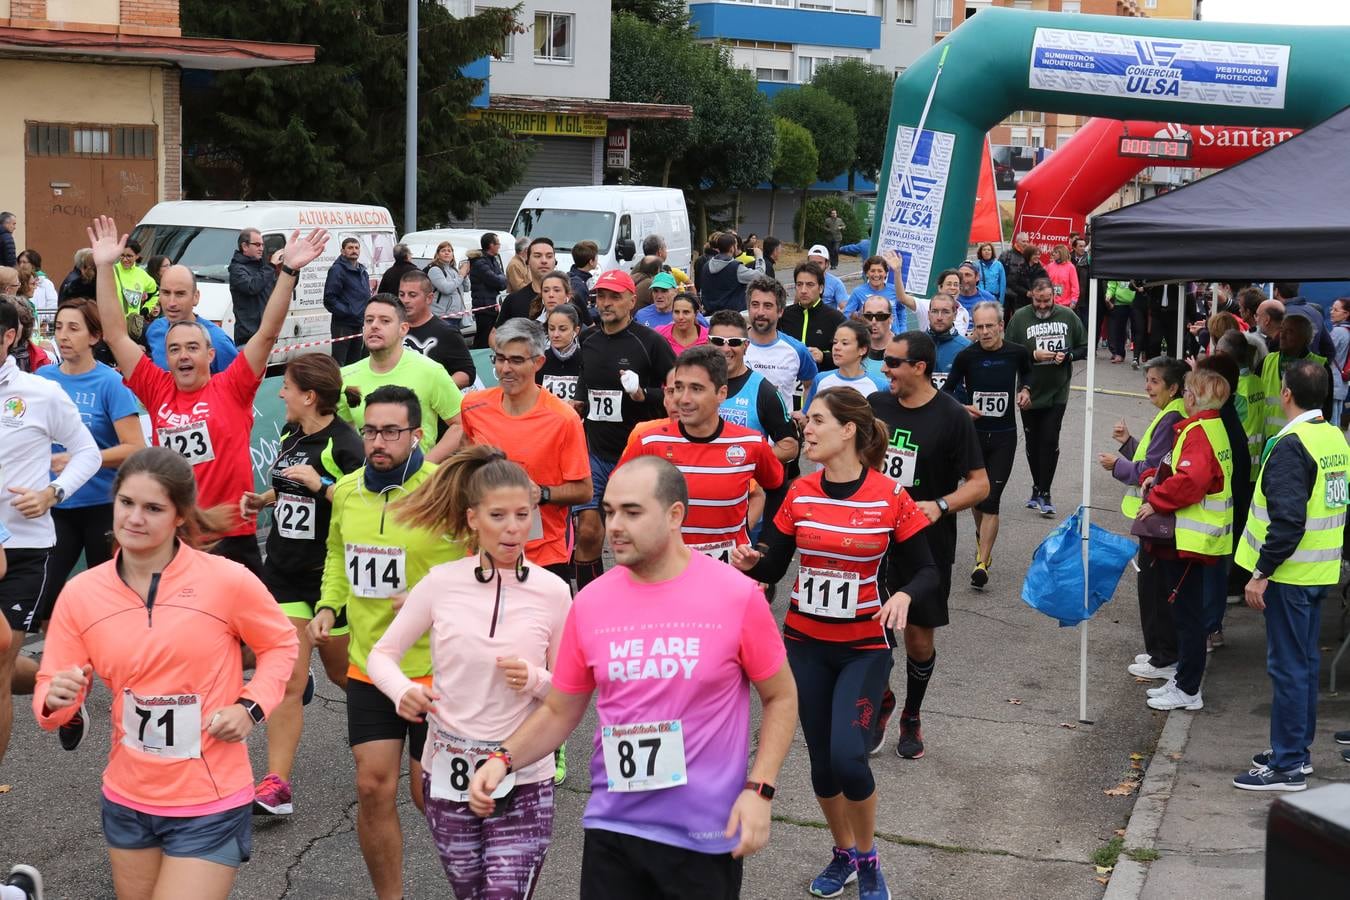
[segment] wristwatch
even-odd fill
[[[51,482],[48,486],[52,491],[55,498],[55,504],[61,504],[66,498],[66,491],[61,485],[56,482]]]
[[[280,270],[284,273],[298,279],[300,273],[299,270],[291,267],[283,260],[280,265]]]
[[[261,723],[265,717],[264,709],[255,701],[250,699],[241,697],[234,702],[245,708],[256,725]]]
[[[948,514],[950,510],[947,502],[944,497],[940,497],[935,501],[942,515]]]
[[[1259,570],[1253,570],[1252,575],[1252,580],[1268,580],[1269,576]]]
[[[540,486],[540,497],[539,501],[540,505],[551,503],[551,489],[547,486]]]
[[[744,789],[752,791],[757,795],[768,801],[773,801],[776,791],[774,786],[765,782],[760,782],[748,780],[744,784]]]

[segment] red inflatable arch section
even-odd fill
[[[1091,118],[1053,155],[1028,173],[1016,189],[1015,232],[1027,232],[1038,245],[1066,243],[1071,233],[1083,233],[1086,217],[1123,185],[1147,167],[1158,166],[1224,169],[1299,134],[1299,129],[1200,125]],[[1120,155],[1120,138],[1161,138],[1171,141],[1191,139],[1192,155],[1187,159],[1145,158]]]

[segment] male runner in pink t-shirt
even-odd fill
[[[592,763],[592,792],[583,821],[586,829],[580,898],[626,896],[696,896],[708,900],[739,897],[743,857],[758,851],[768,840],[773,786],[796,726],[796,692],[774,619],[757,586],[731,567],[687,549],[680,532],[689,501],[683,476],[667,460],[642,456],[615,471],[604,493],[606,529],[618,565],[579,593],[567,619],[548,699],[475,775],[469,802],[481,816],[493,810],[489,795],[511,766],[518,769],[554,751],[578,724],[597,688],[598,726]],[[749,775],[731,761],[748,756],[750,683],[754,684],[763,704],[759,748]]]

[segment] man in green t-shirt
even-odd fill
[[[441,365],[415,352],[405,350],[403,341],[409,329],[406,310],[400,301],[390,295],[377,294],[370,299],[365,308],[362,337],[369,352],[368,357],[343,367],[344,398],[338,403],[337,415],[359,431],[363,424],[363,398],[378,388],[387,385],[406,387],[415,393],[421,406],[424,427],[420,446],[429,461],[438,463],[449,457],[461,445],[463,433],[459,419],[462,396],[461,391]],[[434,424],[443,423],[439,440]]]
[[[1032,402],[1021,412],[1027,458],[1033,481],[1032,494],[1026,505],[1049,517],[1056,514],[1051,498],[1051,488],[1058,462],[1060,431],[1068,399],[1073,361],[1087,358],[1088,340],[1082,321],[1071,309],[1055,305],[1052,284],[1048,278],[1040,277],[1033,281],[1031,291],[1032,304],[1014,312],[1007,329],[1006,340],[1025,346],[1032,355],[1033,365],[1029,383]]]

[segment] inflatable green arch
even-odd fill
[[[1226,125],[1311,127],[1350,104],[1350,79],[1343,65],[1350,42],[1350,28],[1277,26],[1094,16],[987,8],[953,32],[911,66],[896,82],[873,232],[873,247],[898,251],[904,259],[907,289],[926,297],[938,270],[965,257],[985,133],[1013,111],[1027,109],[1125,119],[1145,119]],[[913,135],[922,120],[923,135],[915,146]]]

